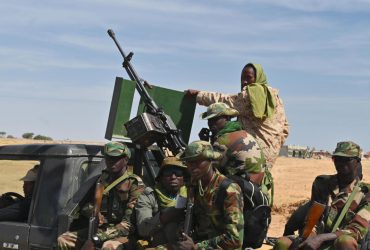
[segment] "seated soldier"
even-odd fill
[[[320,221],[311,233],[309,237],[299,244],[297,248],[308,249],[320,249],[324,248],[339,249],[360,249],[359,244],[368,232],[370,216],[370,209],[368,193],[369,185],[361,181],[359,177],[358,170],[360,160],[360,147],[356,144],[350,141],[339,142],[332,156],[333,161],[337,172],[335,175],[321,175],[316,178],[312,186],[312,191],[311,202],[315,201],[327,205],[327,209]],[[294,240],[294,236],[287,236],[279,239],[273,249],[289,249]]]
[[[218,172],[213,166],[212,162],[220,159],[221,154],[213,150],[212,146],[209,142],[201,141],[195,141],[188,145],[183,153],[179,155],[180,159],[186,162],[192,183],[194,185],[194,216],[193,220],[194,226],[194,232],[191,236],[183,234],[184,240],[177,241],[174,245],[174,249],[186,250],[199,249],[242,249],[244,233],[243,204],[243,198],[240,187],[236,183],[232,183],[228,178]]]
[[[122,244],[128,243],[128,237],[134,230],[134,224],[132,223],[133,215],[133,210],[138,198],[145,188],[144,184],[139,176],[132,173],[132,169],[128,166],[128,162],[131,155],[129,148],[125,144],[118,142],[108,142],[104,148],[104,153],[107,169],[103,171],[100,181],[104,186],[104,198],[107,202],[107,211],[100,214],[98,231],[96,236],[104,249],[120,249]],[[58,237],[58,249],[80,249],[86,239],[86,230],[82,230],[75,232],[66,232]]]
[[[0,221],[17,221],[19,222],[26,221],[28,217],[30,206],[32,199],[32,195],[35,184],[37,177],[39,165],[35,165],[32,169],[28,170],[27,174],[19,180],[23,181],[23,185],[24,197],[17,197],[17,199],[7,206],[3,206],[0,210]],[[7,193],[2,196],[3,199],[6,199],[7,194],[13,194],[11,193]]]
[[[177,195],[184,197],[187,197],[187,191],[184,185],[184,180],[186,173],[186,166],[175,157],[168,157],[163,160],[159,173],[156,178],[156,184],[154,188],[147,187],[144,192],[139,198],[135,208],[136,214],[137,228],[139,236],[149,241],[149,247],[154,247],[176,241],[179,235],[179,231],[181,227],[179,223],[184,220],[184,209],[175,208]]]

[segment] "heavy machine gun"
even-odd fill
[[[131,80],[136,83],[136,89],[139,93],[146,107],[146,112],[132,119],[124,124],[126,128],[128,136],[132,139],[133,142],[144,147],[148,147],[155,142],[160,147],[169,149],[174,155],[182,151],[186,144],[182,138],[181,134],[181,130],[178,129],[172,120],[154,101],[149,95],[144,86],[145,81],[139,77],[130,62],[133,56],[133,52],[131,52],[126,56],[120,45],[116,39],[114,31],[109,28],[108,33],[115,43],[123,58],[123,64],[122,64]]]

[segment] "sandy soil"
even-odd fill
[[[311,190],[311,184],[316,176],[322,174],[330,174],[335,173],[334,166],[330,158],[324,159],[299,159],[295,158],[279,157],[272,170],[275,186],[274,205],[273,210],[272,221],[268,235],[277,237],[282,235],[284,226],[287,218],[300,202],[309,199]],[[22,183],[18,181],[27,171],[34,162],[23,162],[17,165],[11,164],[7,161],[0,161],[0,175],[2,180],[0,182],[0,193],[7,191],[14,191],[22,193]],[[26,140],[14,139],[0,139],[0,145],[13,144],[36,143],[45,143],[45,141]],[[364,181],[370,182],[370,160],[362,160]],[[68,143],[71,141],[63,141],[57,143]]]

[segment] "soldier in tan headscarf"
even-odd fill
[[[268,86],[267,79],[260,64],[249,63],[242,69],[241,80],[241,92],[237,94],[225,94],[213,92],[190,90],[186,91],[188,95],[196,95],[197,104],[208,106],[213,103],[220,102],[226,103],[232,108],[236,109],[240,113],[239,120],[241,122],[243,129],[256,138],[265,155],[268,167],[273,165],[279,153],[281,147],[284,143],[288,135],[289,131],[288,122],[285,113],[283,103],[278,94],[278,90]]]

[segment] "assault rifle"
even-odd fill
[[[185,234],[190,236],[191,235],[192,227],[193,207],[194,205],[194,188],[193,186],[189,186],[188,189],[188,194],[186,210],[184,225],[184,232]]]
[[[98,180],[97,184],[96,182],[95,195],[94,202],[94,206],[91,217],[90,216],[89,222],[88,233],[87,242],[84,244],[83,249],[94,249],[94,244],[99,244],[99,240],[97,236],[96,235],[98,230],[99,222],[99,215],[102,203],[104,189],[104,185],[102,184],[100,180]]]
[[[133,142],[145,147],[149,146],[155,142],[162,148],[167,148],[174,154],[176,154],[183,150],[186,145],[182,138],[180,129],[179,131],[170,117],[164,113],[162,109],[158,107],[154,100],[149,95],[143,85],[145,81],[139,77],[130,62],[133,56],[133,52],[131,52],[126,56],[115,37],[113,30],[109,29],[108,33],[115,43],[123,58],[123,64],[122,64],[131,80],[136,83],[136,89],[139,93],[146,107],[146,112],[125,123],[126,128],[129,136]]]
[[[299,244],[300,244],[308,238],[316,224],[317,224],[325,210],[326,205],[322,204],[318,202],[314,201],[311,206],[309,210],[306,218],[305,225],[301,234],[298,238],[295,239],[289,249],[292,250],[298,249]]]

